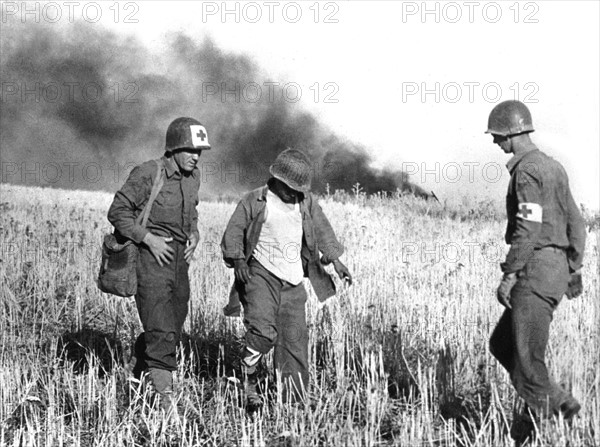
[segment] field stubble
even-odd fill
[[[95,286],[102,233],[111,230],[105,216],[112,198],[110,194],[46,189],[2,185],[1,258],[0,444],[41,446],[182,445],[298,446],[303,445],[512,446],[507,433],[516,399],[506,373],[487,351],[488,338],[502,310],[493,296],[500,276],[498,264],[504,254],[502,213],[491,203],[467,204],[451,209],[410,197],[388,198],[338,195],[320,200],[346,250],[344,258],[356,281],[348,290],[338,283],[339,295],[322,305],[310,289],[306,315],[310,326],[311,402],[307,411],[278,404],[274,398],[256,418],[246,418],[236,386],[223,378],[233,373],[243,329],[240,319],[226,319],[222,314],[232,276],[221,260],[217,245],[234,203],[202,202],[199,206],[201,240],[190,272],[192,295],[176,379],[181,424],[175,435],[136,393],[127,367],[140,325],[133,300],[102,294]],[[547,423],[535,445],[600,446],[600,323],[598,231],[589,233],[584,273],[586,291],[581,298],[563,301],[555,315],[548,357],[552,374],[582,402],[583,410],[571,428],[558,419]]]

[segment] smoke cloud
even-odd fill
[[[272,80],[247,56],[227,53],[218,48],[210,38],[198,42],[181,33],[168,35],[163,51],[150,50],[134,37],[120,35],[90,24],[72,24],[68,28],[46,25],[29,26],[14,22],[2,25],[1,54],[0,142],[3,182],[72,188],[117,190],[124,181],[131,168],[142,161],[160,156],[164,148],[164,136],[168,124],[177,116],[190,116],[200,120],[207,128],[212,149],[200,158],[204,191],[214,194],[235,193],[264,184],[269,175],[267,169],[278,153],[290,146],[305,151],[314,163],[314,190],[318,192],[340,189],[349,190],[358,182],[366,192],[409,190],[418,195],[426,195],[421,189],[409,183],[406,175],[399,171],[381,170],[371,167],[372,159],[365,147],[336,135],[319,122],[316,117],[304,111],[281,91],[282,80]]]

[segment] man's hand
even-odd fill
[[[352,277],[348,269],[342,262],[338,260],[334,260],[333,263],[336,272],[341,280],[343,280],[347,281],[348,285],[352,285]]]
[[[517,277],[516,273],[506,273],[503,277],[497,290],[497,299],[505,308],[512,309],[510,302],[510,296],[511,290],[517,281]]]
[[[174,249],[167,244],[173,240],[172,236],[168,238],[157,236],[149,232],[147,233],[142,242],[147,245],[157,262],[161,267],[170,263],[173,259]]]
[[[251,277],[249,267],[244,259],[235,259],[234,262],[234,272],[236,280],[243,284],[247,284]]]
[[[186,247],[184,251],[184,257],[187,263],[190,264],[193,259],[193,255],[199,241],[199,237],[197,233],[192,233],[192,234],[188,240],[187,239]]]
[[[566,292],[568,299],[571,299],[579,297],[582,294],[583,290],[582,275],[580,269],[572,273],[568,284],[568,288]]]

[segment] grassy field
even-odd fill
[[[505,253],[503,212],[500,203],[465,203],[448,207],[407,197],[391,198],[337,195],[320,200],[347,251],[343,258],[355,277],[355,284],[322,306],[311,291],[307,311],[310,328],[311,401],[307,410],[282,405],[272,398],[259,416],[247,418],[236,386],[225,378],[234,368],[243,328],[240,319],[226,319],[221,313],[233,274],[221,261],[218,244],[234,203],[202,202],[199,207],[201,240],[191,272],[192,298],[176,381],[181,427],[173,432],[137,392],[128,368],[132,345],[140,328],[134,301],[102,294],[95,285],[101,237],[110,228],[105,216],[112,198],[110,194],[20,187],[3,184],[0,208],[1,255],[0,376],[0,446],[131,446],[136,445],[237,446],[512,446],[507,430],[517,400],[505,372],[488,353],[487,340],[502,311],[493,294],[500,276],[498,265]],[[600,446],[600,322],[598,228],[589,233],[584,271],[585,293],[575,301],[563,300],[555,316],[548,356],[551,372],[581,401],[583,409],[571,428],[558,419],[544,424],[535,446]]]

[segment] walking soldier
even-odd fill
[[[497,105],[490,114],[487,133],[492,134],[493,140],[505,153],[514,155],[507,165],[511,175],[506,202],[508,222],[505,239],[510,248],[505,261],[500,265],[504,274],[497,292],[498,301],[506,308],[490,339],[490,350],[507,371],[516,390],[536,416],[550,416],[562,413],[565,419],[571,419],[580,409],[579,403],[550,377],[545,361],[545,355],[553,313],[565,293],[570,299],[582,293],[581,272],[585,240],[584,222],[571,194],[566,173],[561,164],[540,151],[531,140],[529,134],[534,131],[529,110],[520,101],[506,101]],[[518,425],[514,423],[511,433],[515,439],[520,437]]]
[[[199,239],[197,224],[198,217],[197,210],[200,173],[196,165],[202,151],[210,148],[204,126],[195,119],[182,117],[175,120],[168,126],[164,156],[158,160],[148,161],[134,168],[123,186],[116,194],[108,213],[108,218],[120,235],[133,241],[139,246],[137,269],[138,288],[135,297],[137,307],[144,330],[136,343],[137,362],[134,372],[138,376],[144,369],[148,374],[149,378],[160,398],[162,408],[166,411],[172,410],[173,379],[172,371],[176,370],[176,349],[184,322],[188,312],[189,290],[188,268]],[[152,206],[146,227],[136,223],[136,218],[149,199],[158,166],[162,171],[163,184]]]
[[[308,333],[305,314],[306,291],[302,282],[303,277],[308,277],[318,298],[323,301],[335,294],[335,286],[330,276],[324,271],[323,265],[332,263],[339,277],[352,283],[350,272],[339,259],[343,251],[342,245],[338,242],[329,222],[315,198],[309,192],[311,181],[311,165],[306,155],[298,150],[288,149],[280,154],[270,168],[271,177],[267,185],[247,193],[238,204],[226,228],[221,245],[226,266],[234,268],[235,278],[225,315],[239,316],[240,300],[244,308],[245,346],[242,358],[242,372],[246,382],[247,407],[250,411],[261,405],[257,390],[257,367],[262,356],[275,347],[274,364],[283,382],[283,399],[289,401],[302,400],[309,379],[308,368]]]

